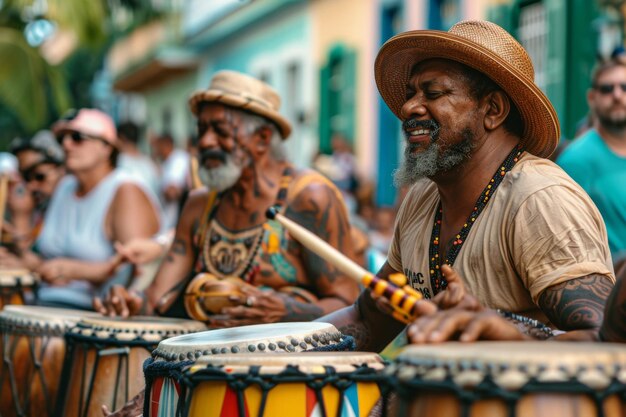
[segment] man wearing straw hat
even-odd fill
[[[200,174],[208,188],[192,194],[183,209],[172,245],[153,282],[142,296],[116,286],[104,301],[94,300],[96,309],[106,314],[127,316],[138,313],[188,317],[203,320],[213,327],[232,327],[249,324],[283,321],[308,321],[353,303],[359,294],[358,284],[292,239],[278,223],[266,220],[265,211],[271,206],[278,206],[280,210],[305,225],[343,253],[352,256],[348,217],[340,193],[334,185],[319,174],[309,171],[298,172],[284,157],[283,142],[291,132],[291,124],[279,113],[280,97],[270,86],[252,77],[233,71],[220,71],[212,79],[208,89],[197,92],[189,100],[191,111],[197,118]],[[205,315],[204,305],[199,308],[193,303],[185,303],[184,293],[206,277],[205,271],[218,279],[230,278],[214,285],[229,286],[221,292],[231,291],[232,295],[228,301],[231,305]],[[212,282],[200,282],[197,288],[204,288]],[[237,284],[234,289],[228,282]]]
[[[403,272],[412,286],[434,302],[424,301],[421,306],[423,314],[431,313],[435,306],[445,308],[459,305],[476,309],[482,305],[529,317],[569,332],[568,337],[590,337],[601,324],[605,300],[615,282],[605,227],[600,214],[585,192],[558,167],[547,159],[557,145],[560,133],[558,119],[550,102],[533,81],[534,71],[530,58],[520,44],[502,28],[490,22],[466,21],[454,25],[449,32],[421,30],[399,34],[382,46],[375,63],[375,75],[378,88],[387,105],[403,123],[406,145],[404,163],[394,175],[397,185],[412,185],[400,210],[388,259],[378,275]],[[355,305],[322,319],[356,337],[359,350],[380,350],[405,327],[384,313],[369,293],[364,292]],[[476,298],[462,297],[458,287],[461,281]],[[430,321],[431,329],[441,330],[439,321]]]

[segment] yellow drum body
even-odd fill
[[[21,306],[7,305],[0,313],[0,350],[4,358],[0,375],[0,415],[4,417],[23,416],[52,416],[56,402],[65,348],[64,333],[83,318],[95,314],[84,311],[32,306]]]
[[[394,417],[416,416],[427,417],[444,416],[491,417],[508,417],[512,416],[529,417],[626,417],[626,405],[623,401],[626,390],[626,348],[622,345],[556,342],[482,342],[473,344],[451,344],[407,347],[386,371],[390,384],[396,392],[398,401],[394,403],[390,415]]]
[[[181,407],[180,400],[182,389],[180,381],[183,375],[183,369],[195,363],[198,358],[204,355],[218,355],[227,353],[236,356],[243,354],[256,352],[262,355],[291,352],[302,352],[318,348],[338,350],[345,340],[339,331],[331,324],[318,322],[293,322],[289,323],[278,323],[243,326],[237,328],[219,329],[175,337],[162,341],[144,366],[148,399],[147,404],[148,408],[144,410],[144,416],[175,416],[177,407]]]
[[[150,356],[150,352],[164,339],[183,334],[205,330],[206,326],[200,322],[152,317],[134,317],[130,319],[114,318],[82,319],[67,335],[68,351],[64,365],[63,374],[67,384],[62,394],[63,402],[57,414],[65,417],[94,416],[101,415],[101,406],[105,405],[112,410],[118,409],[144,388],[142,364]]]
[[[380,372],[384,367],[382,360],[377,354],[354,352],[309,352],[272,355],[246,354],[242,355],[217,355],[200,358],[187,372],[184,380],[188,387],[188,400],[185,408],[189,417],[232,417],[243,415],[266,417],[276,417],[283,416],[304,417],[324,415],[330,417],[363,417],[371,415],[381,397],[379,385],[381,378]]]
[[[0,310],[6,305],[22,305],[34,299],[35,288],[39,281],[37,276],[24,269],[0,269]]]

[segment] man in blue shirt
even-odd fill
[[[592,78],[592,85],[587,94],[588,105],[595,119],[594,126],[564,150],[556,161],[589,194],[601,213],[606,224],[610,249],[616,267],[622,262],[626,261],[626,56],[617,56],[598,65],[594,71]]]

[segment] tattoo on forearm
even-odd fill
[[[286,312],[284,319],[288,321],[310,321],[320,317],[323,315],[323,310],[319,307],[313,304],[299,302],[289,297],[284,297],[284,300]]]
[[[600,332],[600,336],[601,340],[609,342],[626,342],[626,278],[618,279],[616,286],[612,291],[606,304],[604,320]]]
[[[568,331],[586,329],[599,328],[602,322],[605,302],[613,286],[609,278],[603,275],[594,274],[568,281],[550,287],[543,292],[539,299],[539,305],[550,321],[560,329]]]
[[[176,255],[185,256],[187,253],[186,242],[182,239],[179,238],[174,240],[169,251],[166,259],[169,263],[174,261],[174,256],[172,255]]]

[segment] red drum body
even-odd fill
[[[114,318],[100,318],[80,321],[66,336],[68,348],[63,371],[63,379],[67,382],[61,396],[63,400],[57,414],[64,417],[88,417],[101,415],[101,406],[105,405],[111,410],[118,409],[144,388],[143,376],[141,371],[143,362],[150,356],[150,352],[163,340],[169,337],[203,330],[207,327],[200,322],[152,317],[134,317],[130,319]]]
[[[626,417],[626,348],[622,345],[590,343],[544,342],[481,342],[473,344],[463,344],[455,343],[426,346],[408,346],[387,370],[390,385],[397,395],[397,400],[389,414],[394,417],[416,416],[427,417],[443,416],[486,417]]]
[[[147,361],[144,367],[146,382],[146,401],[143,416],[158,417],[172,417],[181,415],[184,405],[182,401],[184,388],[180,383],[184,369],[193,364],[200,356],[229,354],[233,358],[252,353],[271,356],[278,353],[301,352],[318,349],[333,350],[346,350],[348,340],[331,324],[318,322],[304,322],[300,323],[278,323],[244,326],[233,328],[213,330],[171,338],[163,341],[153,353],[153,357]]]
[[[8,305],[0,313],[0,349],[4,358],[0,374],[0,415],[4,417],[23,416],[52,416],[56,402],[65,348],[64,334],[81,319],[94,313],[77,310],[31,306],[16,306]]]

